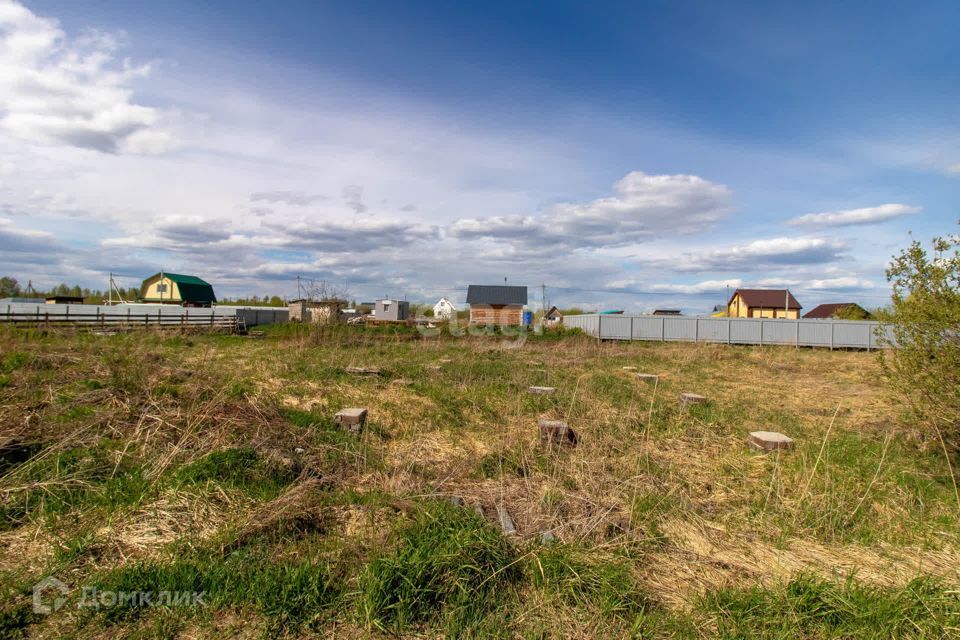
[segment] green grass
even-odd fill
[[[939,638],[956,637],[960,632],[960,598],[957,591],[928,579],[916,579],[900,589],[872,587],[851,579],[841,583],[833,582],[807,575],[800,575],[789,582],[769,589],[759,587],[743,590],[732,589],[712,591],[702,597],[700,605],[716,626],[719,638],[805,639],[831,638]]]
[[[601,616],[632,617],[642,612],[649,604],[630,572],[631,559],[625,558],[601,558],[587,548],[567,545],[554,544],[543,547],[527,560],[527,565],[534,587],[560,598],[567,606],[593,608]]]
[[[486,615],[495,609],[508,588],[519,580],[521,573],[515,550],[491,524],[480,519],[473,511],[441,502],[426,504],[413,520],[398,531],[394,549],[373,559],[360,576],[361,608],[365,620],[374,627],[399,633],[419,623],[444,621],[449,633],[457,633],[480,624]]]
[[[179,469],[174,476],[176,480],[185,484],[201,485],[211,483],[216,483],[226,488],[238,490],[261,499],[268,499],[276,496],[296,478],[293,470],[276,462],[265,460],[251,447],[241,447],[214,451],[193,463]]]
[[[181,605],[187,614],[196,614],[205,609],[214,610],[230,607],[251,607],[268,619],[273,630],[295,629],[320,617],[338,602],[342,595],[342,581],[322,558],[301,558],[278,561],[270,557],[269,547],[253,546],[239,549],[225,555],[214,551],[187,551],[168,561],[149,560],[132,563],[101,577],[96,583],[100,591],[202,594],[202,605]],[[144,614],[146,609],[137,602],[126,602],[103,611],[107,623],[115,623]],[[167,602],[168,608],[176,606],[173,602]]]

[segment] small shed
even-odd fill
[[[434,318],[441,320],[452,320],[456,315],[457,310],[455,305],[447,298],[443,297],[433,306]]]
[[[45,297],[45,304],[83,304],[84,300],[83,296],[57,295]]]
[[[544,326],[548,327],[552,327],[561,325],[563,321],[563,316],[559,309],[555,306],[552,306],[546,313],[544,316],[543,321]]]
[[[470,306],[470,323],[481,325],[518,326],[523,325],[523,309],[527,302],[527,286],[488,285],[468,285],[467,302]]]
[[[160,272],[145,279],[141,286],[140,301],[146,303],[175,304],[184,306],[209,307],[217,302],[212,285],[196,276],[164,272]]]
[[[409,316],[409,302],[400,300],[382,299],[376,301],[374,313],[374,318],[378,321],[399,322],[406,321]]]
[[[288,303],[289,321],[294,322],[306,322],[316,324],[334,324],[340,321],[341,311],[346,305],[345,301],[336,299],[322,300],[297,299]]]

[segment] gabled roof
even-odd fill
[[[162,276],[176,283],[180,294],[180,300],[189,303],[211,304],[217,302],[212,285],[201,279],[196,276],[162,272]],[[148,281],[161,276],[161,271],[144,280],[142,290]]]
[[[523,305],[527,304],[527,286],[487,285],[469,285],[468,289],[466,303],[470,304],[493,305]]]
[[[184,284],[204,285],[211,286],[207,282],[195,276],[179,274],[167,272],[159,272],[145,279],[149,280],[162,275],[179,285]]]
[[[558,308],[557,306],[553,306],[547,311],[546,316],[548,317],[556,315],[557,316],[562,316],[562,314]]]
[[[815,319],[825,319],[834,317],[838,313],[850,307],[855,307],[861,310],[866,315],[870,315],[867,311],[854,302],[846,302],[842,303],[828,303],[819,305],[803,316],[804,318]]]
[[[789,291],[785,289],[736,289],[728,301],[728,306],[739,293],[742,300],[748,307],[777,308],[784,308],[786,303],[787,309],[798,310],[802,307]]]

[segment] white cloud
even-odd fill
[[[673,269],[677,271],[703,271],[707,270],[724,271],[753,270],[826,263],[843,259],[847,246],[844,241],[834,238],[812,237],[776,237],[778,238],[755,240],[747,243],[726,248],[684,253],[676,258],[659,258],[649,262],[650,265]]]
[[[715,280],[708,280],[690,284],[656,284],[651,287],[651,291],[662,292],[692,294],[702,294],[709,293],[714,294],[723,292],[743,286],[743,279],[735,278],[737,279]]]
[[[55,20],[39,17],[19,3],[6,0],[0,3],[0,126],[19,138],[35,142],[66,145],[112,153],[148,154],[162,153],[176,146],[172,134],[162,129],[163,112],[133,101],[132,81],[150,73],[149,65],[135,66],[126,59],[119,61],[115,58],[120,45],[117,36],[93,31],[77,38],[68,38]]]
[[[519,215],[459,220],[449,227],[448,235],[462,239],[495,239],[519,245],[576,248],[616,247],[647,241],[666,234],[687,234],[706,231],[729,210],[731,194],[728,188],[692,175],[649,175],[640,171],[632,171],[614,185],[615,195],[582,203],[567,203],[554,206],[541,215]]]
[[[874,224],[917,213],[922,209],[920,207],[893,203],[872,207],[807,214],[792,219],[787,223],[794,226],[817,226],[830,227]]]
[[[804,288],[811,290],[851,290],[870,289],[874,287],[874,283],[872,281],[852,276],[839,277],[822,279],[816,279],[803,283]]]
[[[945,167],[946,173],[956,175],[960,175],[960,163],[949,165]]]

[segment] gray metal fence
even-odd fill
[[[219,306],[209,308],[183,307],[175,305],[124,304],[116,305],[56,304],[29,303],[2,303],[0,307],[0,323],[6,322],[20,324],[88,324],[111,325],[123,324],[132,325],[201,325],[236,324],[240,320],[248,327],[258,325],[288,322],[289,311],[285,308]]]
[[[891,328],[872,321],[759,319],[747,318],[683,317],[597,314],[564,316],[564,327],[578,328],[590,335],[601,339],[622,340],[677,341],[764,345],[781,345],[838,348],[860,348],[869,350],[885,346],[879,339],[884,336],[892,341]]]

